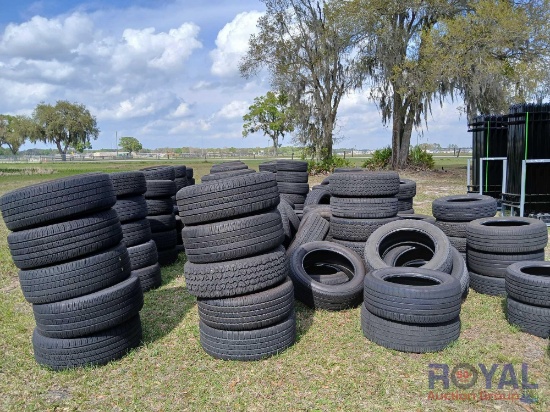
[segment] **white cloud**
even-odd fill
[[[50,19],[35,15],[31,20],[18,24],[8,24],[5,29],[0,40],[0,55],[17,56],[22,58],[37,59],[70,58],[71,54],[81,43],[91,42],[94,30],[93,23],[86,15],[76,13],[67,17]]]
[[[213,61],[211,69],[211,73],[217,76],[224,77],[229,77],[238,75],[238,65],[240,60],[246,53],[248,49],[248,42],[251,35],[259,32],[256,26],[258,19],[264,14],[257,11],[239,13],[232,21],[226,24],[218,34],[216,40],[216,48],[210,54]]]
[[[128,29],[124,30],[122,42],[116,47],[112,58],[113,66],[116,70],[137,69],[144,66],[164,71],[173,71],[181,68],[183,64],[190,56],[195,49],[202,47],[201,41],[196,40],[199,32],[199,27],[192,23],[183,23],[178,29],[171,29],[167,32],[156,33],[154,28],[147,28],[142,30]]]
[[[104,108],[97,111],[97,117],[101,119],[114,119],[119,120],[139,118],[157,114],[171,105],[173,101],[173,96],[163,96],[161,92],[147,92],[123,100],[108,108]]]
[[[241,118],[247,111],[250,105],[250,104],[245,101],[235,100],[227,104],[222,107],[219,112],[216,113],[216,117],[227,119],[232,119]]]
[[[176,109],[176,110],[171,113],[170,117],[177,118],[179,118],[187,116],[190,114],[190,108],[188,104],[184,102],[183,102],[179,104],[179,105]]]

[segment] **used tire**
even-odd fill
[[[175,247],[170,249],[158,251],[158,262],[160,266],[166,266],[174,264],[176,262],[179,255],[179,251],[177,247]]]
[[[505,279],[503,278],[484,276],[471,271],[469,271],[470,281],[470,287],[477,292],[483,294],[494,296],[506,296]]]
[[[147,190],[144,195],[146,199],[165,198],[169,198],[175,195],[177,191],[175,182],[171,180],[147,180]]]
[[[385,319],[408,323],[420,323],[425,324],[447,322],[459,316],[461,307],[461,297],[462,293],[459,281],[446,273],[425,269],[401,267],[393,267],[373,271],[367,274],[364,281],[364,306],[372,313]]]
[[[269,288],[285,279],[288,273],[288,261],[283,247],[279,247],[267,253],[250,257],[224,262],[218,262],[203,264],[197,264],[187,261],[184,266],[184,272],[187,288],[190,294],[200,298],[217,298],[238,296]]]
[[[319,189],[313,190],[308,193],[304,202],[304,205],[314,205],[321,204],[330,205],[330,201],[331,195],[329,191],[322,188]]]
[[[247,165],[240,161],[230,161],[228,162],[224,162],[220,164],[213,165],[210,170],[211,175],[212,174],[217,173],[222,173],[231,171],[248,169]]]
[[[398,199],[394,197],[360,198],[347,197],[345,198],[333,196],[330,200],[331,211],[334,216],[343,218],[364,219],[378,219],[391,217],[395,217],[398,212]]]
[[[345,172],[343,173],[334,173],[330,178],[330,191],[333,196],[374,197],[386,197],[395,196],[399,191],[399,175],[395,172],[369,172],[353,173]]]
[[[172,214],[174,211],[174,204],[171,198],[158,198],[156,199],[146,199],[147,208],[149,216],[164,215]]]
[[[83,218],[71,220],[61,223],[56,223],[36,228],[10,233],[7,238],[13,261],[18,269],[29,269],[52,265],[72,260],[106,250],[118,244],[122,239],[122,229],[117,214],[113,209],[93,214]]]
[[[245,168],[245,169],[232,170],[223,172],[212,173],[201,177],[201,182],[208,182],[225,179],[248,174],[256,173],[256,171],[252,169]]]
[[[550,308],[550,262],[534,261],[527,261],[525,262],[517,262],[507,267],[505,282],[507,295],[517,301],[532,305]]]
[[[287,253],[290,257],[294,250],[304,244],[311,242],[324,240],[329,230],[330,226],[329,222],[328,222],[316,212],[309,212],[303,219],[300,224],[298,231],[287,251]]]
[[[175,215],[172,213],[164,215],[147,216],[147,220],[149,221],[151,232],[154,233],[166,231],[176,228],[176,222]]]
[[[399,212],[397,216],[401,219],[414,220],[418,220],[427,222],[433,224],[435,224],[436,221],[434,217],[432,216],[420,214],[416,214],[412,213],[413,214]]]
[[[364,305],[361,305],[361,323],[364,336],[371,341],[386,348],[404,352],[420,353],[441,351],[452,342],[458,339],[460,332],[460,319],[456,318],[447,322],[436,324],[412,324],[396,322],[384,319],[369,312]]]
[[[151,234],[151,239],[155,242],[158,252],[169,250],[175,248],[177,244],[177,236],[176,229],[170,229],[172,230],[162,231],[156,232]]]
[[[307,172],[307,162],[305,161],[291,160],[276,160],[277,170],[277,172],[283,171],[296,172]]]
[[[466,238],[468,222],[464,222],[442,221],[436,220],[435,225],[441,229],[448,237],[453,237]]]
[[[151,238],[152,234],[149,222],[146,218],[134,221],[125,223],[121,225],[123,234],[123,243],[127,246],[125,247],[130,247],[148,242]]]
[[[144,174],[147,181],[152,180],[169,180],[173,181],[175,178],[175,170],[173,166],[153,166],[141,169]]]
[[[126,248],[128,253],[131,265],[131,270],[133,271],[145,267],[153,265],[158,262],[158,254],[155,242],[152,240],[147,241],[147,242]]]
[[[85,295],[57,302],[33,305],[33,311],[36,323],[36,328],[40,335],[53,338],[71,338],[89,335],[121,324],[137,315],[143,306],[143,294],[138,276],[130,276],[128,279],[104,289]]]
[[[110,249],[72,261],[51,266],[19,271],[20,285],[24,296],[27,301],[34,304],[45,304],[69,299],[92,293],[102,289],[107,288],[126,279],[130,276],[131,265],[129,255],[124,245],[118,244]]]
[[[510,323],[519,327],[523,331],[536,336],[546,339],[550,337],[550,308],[531,305],[519,302],[509,297],[507,299],[507,318]]]
[[[118,198],[115,204],[112,208],[116,211],[118,216],[121,223],[134,220],[142,219],[146,217],[148,213],[147,204],[143,196],[141,194],[136,196],[130,196],[122,198]]]
[[[110,176],[104,173],[89,173],[54,180],[23,187],[9,192],[0,197],[0,209],[7,228],[12,231],[17,231],[34,228],[57,222],[74,219],[111,208],[117,202]]]
[[[161,268],[159,263],[155,263],[155,264],[134,270],[133,269],[132,274],[139,277],[141,286],[143,292],[146,292],[155,288],[160,287],[162,282],[161,273]]]
[[[432,201],[432,214],[437,220],[448,221],[471,221],[476,219],[495,216],[497,209],[497,200],[489,196],[483,195],[467,194],[469,195],[454,195],[441,197]]]
[[[141,195],[145,193],[147,189],[146,186],[146,181],[144,173],[140,171],[131,171],[129,172],[115,172],[109,174],[116,196],[119,197],[137,195]]]
[[[304,202],[306,195],[310,192],[309,183],[292,183],[282,182],[278,181],[277,183],[278,189],[280,193],[302,195],[304,198]]]
[[[231,298],[217,299],[198,299],[197,303],[200,320],[207,325],[220,330],[243,331],[264,328],[277,323],[287,318],[292,312],[294,308],[294,287],[289,277],[282,283],[271,288],[254,293]]]
[[[479,251],[515,254],[539,251],[545,247],[548,241],[548,231],[546,225],[543,221],[531,218],[515,217],[495,217],[478,219],[470,222],[467,228],[467,238],[468,246]]]
[[[311,307],[332,310],[340,310],[356,306],[362,302],[363,283],[366,271],[360,256],[351,250],[340,245],[331,242],[317,241],[300,245],[290,256],[290,275],[294,284],[296,298]],[[335,285],[322,284],[313,280],[308,273],[307,268],[319,263],[334,264],[347,268],[351,274],[351,279],[347,282]]]
[[[296,338],[296,326],[295,315],[294,312],[281,322],[267,327],[253,330],[239,331],[229,331],[212,328],[201,321],[199,324],[201,347],[210,355],[215,358],[227,360],[252,361],[267,358],[283,351],[294,343]]]
[[[469,268],[474,272],[486,276],[505,278],[508,266],[517,262],[530,261],[544,261],[544,250],[541,250],[529,253],[517,254],[502,254],[478,251],[470,248],[467,253],[467,260]]]
[[[237,259],[261,253],[275,248],[283,243],[285,234],[283,228],[281,216],[277,209],[262,214],[196,226],[186,226],[182,231],[182,235],[188,260],[194,263],[207,263]]]
[[[139,346],[142,338],[141,320],[138,315],[124,323],[114,327],[85,337],[69,338],[51,338],[41,335],[36,328],[32,338],[35,359],[40,364],[55,370],[60,370],[91,365],[102,365],[123,357],[130,350]]]
[[[358,242],[365,242],[372,233],[377,229],[388,223],[398,220],[398,218],[394,217],[379,219],[353,219],[334,216],[331,219],[330,224],[332,236],[337,239]]]
[[[410,179],[408,179],[400,178],[399,193],[395,196],[400,200],[410,199],[412,204],[412,197],[413,199],[416,195],[416,182]]]

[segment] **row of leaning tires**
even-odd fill
[[[285,238],[281,217],[277,209],[279,197],[275,175],[271,173],[249,173],[242,175],[208,181],[196,186],[184,188],[177,193],[176,198],[184,228],[182,234],[188,260],[183,267],[188,292],[197,297],[201,346],[210,355],[216,358],[234,360],[257,360],[279,353],[293,344],[296,337],[296,322],[294,308],[294,290],[292,282],[288,277],[288,260],[282,244]]]
[[[121,357],[140,344],[142,333],[139,313],[143,305],[143,293],[139,277],[131,272],[131,264],[118,215],[112,208],[117,201],[110,175],[101,173],[91,173],[55,180],[18,189],[5,194],[0,199],[0,207],[4,221],[11,232],[8,236],[8,243],[13,260],[19,271],[20,283],[25,299],[32,304],[36,325],[32,339],[35,359],[38,363],[56,370],[91,364],[100,365]]]

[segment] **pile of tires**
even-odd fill
[[[281,216],[285,238],[283,245],[287,249],[294,239],[298,231],[301,224],[301,220],[300,219],[291,205],[284,198],[280,198],[280,202],[277,208]]]
[[[176,185],[176,193],[185,186],[189,185],[187,169],[186,165],[176,165],[174,167],[175,177],[174,181]],[[181,230],[183,229],[183,225],[179,216],[179,213],[174,195],[172,198],[174,205],[174,213],[176,221],[176,230],[177,240],[176,249],[180,252],[184,252],[183,241],[181,235]],[[191,171],[191,177],[192,175],[192,169]]]
[[[298,229],[289,246],[287,249],[287,255],[291,256],[295,250],[302,245],[307,243],[326,240],[329,232],[330,226],[329,222],[318,213],[315,210],[305,215],[300,222]],[[281,199],[282,203],[285,200]]]
[[[216,358],[232,360],[257,360],[279,353],[294,343],[296,334],[293,285],[288,276],[288,261],[283,244],[285,236],[280,214],[276,208],[280,201],[275,174],[260,172],[203,183],[180,190],[176,196],[181,218],[185,226],[182,233],[188,261],[184,264],[184,274],[188,292],[198,298],[200,341],[205,352]]]
[[[148,209],[144,194],[147,189],[146,181],[144,173],[139,171],[119,172],[109,174],[111,179],[117,200],[113,208],[118,214],[121,224],[123,235],[123,241],[127,248],[133,273],[139,277],[141,286],[144,292],[160,286],[162,281],[157,249],[151,233],[150,224],[147,219]]]
[[[410,179],[401,178],[400,181],[399,191],[396,196],[398,200],[398,212],[403,215],[410,214],[414,214],[413,202],[416,194],[416,182]]]
[[[378,228],[388,223],[398,220],[398,200],[396,196],[399,191],[400,183],[399,175],[395,172],[376,172],[363,171],[359,172],[339,172],[330,176],[329,190],[331,194],[330,203],[332,216],[330,220],[330,230],[332,241],[347,247],[357,252],[360,256],[364,256],[365,243],[371,234]]]
[[[542,338],[550,338],[550,262],[527,261],[512,264],[507,269],[505,278],[507,297],[507,316],[509,323],[516,325],[523,331]]]
[[[143,304],[143,294],[139,278],[131,273],[130,257],[122,240],[123,232],[117,212],[112,209],[116,201],[115,192],[109,174],[91,173],[54,180],[18,189],[5,194],[0,199],[0,208],[5,224],[11,232],[7,237],[12,259],[19,270],[20,285],[26,300],[32,304],[36,325],[32,339],[36,362],[56,370],[91,365],[100,365],[122,357],[130,350],[140,344],[142,333],[139,313]]]
[[[446,273],[433,270],[410,267],[388,267],[369,272],[364,278],[364,301],[361,307],[361,325],[364,336],[371,341],[387,348],[399,351],[419,353],[440,351],[458,338],[460,333],[461,287],[458,280]]]
[[[196,184],[194,176],[194,170],[192,167],[186,166],[187,184],[187,186],[191,186]]]
[[[158,254],[158,261],[161,266],[173,264],[177,259],[179,251],[177,247],[177,235],[176,220],[174,210],[174,204],[172,198],[176,193],[175,170],[173,166],[155,166],[141,169],[145,176],[147,189],[145,195],[148,208],[148,214],[147,219],[150,224],[152,240],[155,242]]]
[[[277,171],[277,165],[276,161],[268,161],[259,164],[259,171],[262,172],[267,172],[276,173]]]
[[[303,214],[305,215],[309,212],[314,211],[318,213],[325,219],[330,222],[332,215],[330,204],[331,194],[326,185],[316,185],[307,195],[304,204]]]
[[[308,180],[309,176],[307,170],[307,162],[294,160],[276,160],[276,176],[278,188],[281,197],[288,201],[296,211],[299,217],[303,214],[303,210],[306,197],[310,190]]]
[[[229,162],[224,162],[220,164],[213,165],[210,170],[210,174],[202,176],[201,182],[205,182],[230,178],[237,176],[253,173],[255,173],[255,170],[249,169],[247,165],[241,161],[231,161]]]
[[[335,243],[324,241],[314,241],[302,244],[294,249],[290,255],[290,276],[294,284],[296,298],[305,304],[316,309],[322,309],[335,311],[355,307],[362,302],[363,282],[366,273],[364,264],[361,257],[350,249]],[[325,221],[321,217],[317,217],[322,221]],[[311,216],[317,214],[313,212]]]
[[[497,200],[489,196],[483,195],[467,194],[469,195],[454,195],[441,197],[434,200],[432,204],[432,213],[436,220],[435,224],[448,236],[451,243],[460,253],[466,254],[466,229],[469,222],[476,219],[495,216],[497,209]]]
[[[506,296],[506,284],[505,280],[508,266],[516,262],[531,261],[544,261],[544,249],[548,241],[548,232],[545,222],[536,219],[519,217],[490,217],[474,220],[469,222],[466,229],[467,241],[467,260],[472,288],[479,293],[497,296]]]

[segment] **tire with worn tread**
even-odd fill
[[[137,245],[142,244],[151,240],[152,233],[148,219],[141,219],[134,221],[125,223],[121,225],[123,234],[123,242],[127,247],[131,247]]]
[[[467,194],[469,195],[454,195],[446,196],[435,199],[432,203],[432,214],[437,220],[448,221],[471,221],[476,219],[495,216],[497,209],[497,200],[489,196],[483,195]]]
[[[546,339],[550,337],[550,308],[530,305],[520,302],[508,297],[507,300],[507,318],[510,324],[516,325],[524,332]]]
[[[399,175],[395,172],[366,172],[356,173],[345,172],[341,173],[335,173],[330,176],[330,191],[333,196],[368,197],[388,197],[395,196],[399,191]]]
[[[386,224],[400,219],[397,217],[393,217],[377,219],[356,219],[333,216],[331,219],[330,224],[332,236],[336,239],[358,242],[365,242],[374,231]]]
[[[115,172],[109,174],[116,196],[119,197],[135,195],[141,195],[145,193],[147,189],[146,184],[146,179],[144,173],[140,171],[129,171],[127,172]]]
[[[410,179],[408,179],[400,178],[400,182],[399,191],[397,195],[395,196],[400,200],[411,199],[411,204],[412,202],[412,197],[413,199],[416,195],[416,182]]]
[[[143,195],[138,195],[136,196],[130,196],[126,197],[118,198],[115,204],[112,208],[116,211],[118,216],[121,223],[145,218],[148,213],[148,207]]]
[[[506,296],[505,278],[491,277],[478,274],[469,270],[470,282],[470,287],[478,293],[493,296]]]
[[[304,216],[304,217],[300,223],[300,226],[292,242],[287,250],[287,253],[290,257],[294,250],[304,244],[311,242],[324,240],[329,231],[330,225],[322,216],[315,212],[311,212]]]
[[[161,268],[159,263],[155,263],[155,264],[138,269],[132,271],[132,274],[138,276],[140,279],[141,286],[143,293],[161,286],[162,282],[161,273]]]
[[[408,220],[415,220],[424,221],[435,225],[436,219],[432,216],[421,214],[407,213],[399,212],[397,216],[401,219]]]
[[[332,215],[343,218],[362,219],[380,219],[397,216],[398,211],[398,200],[394,197],[387,197],[365,198],[341,197],[333,196],[330,200]]]
[[[508,296],[517,301],[532,305],[550,308],[550,262],[536,261],[526,261],[512,264],[506,270],[505,284]]]
[[[141,169],[144,174],[147,181],[152,180],[167,180],[174,181],[176,176],[174,167],[172,166],[162,165],[164,166],[153,166]]]
[[[146,199],[147,208],[149,216],[166,215],[170,214],[174,212],[174,204],[171,198],[158,198],[156,199]]]
[[[307,162],[305,161],[293,160],[276,160],[277,170],[277,172],[281,171],[298,172],[307,172]]]
[[[171,180],[147,180],[147,190],[144,195],[146,199],[169,198],[175,195],[177,191],[175,182]]]
[[[246,169],[231,170],[229,171],[213,173],[201,176],[201,182],[208,182],[225,179],[243,175],[251,174],[256,172],[255,170],[246,168]]]
[[[520,254],[503,254],[478,251],[471,248],[467,252],[467,260],[470,270],[474,272],[485,276],[498,277],[502,278],[506,277],[507,267],[517,262],[530,261],[544,261],[545,255],[544,250]]]
[[[129,256],[132,271],[145,267],[153,265],[158,262],[158,254],[155,243],[152,239],[144,243],[129,247],[127,247],[127,251]]]
[[[276,178],[277,182],[298,183],[308,183],[309,176],[308,172],[282,171],[277,171]]]
[[[304,205],[316,205],[321,204],[330,205],[331,193],[323,187],[318,189],[313,190],[308,193],[304,202]]]

